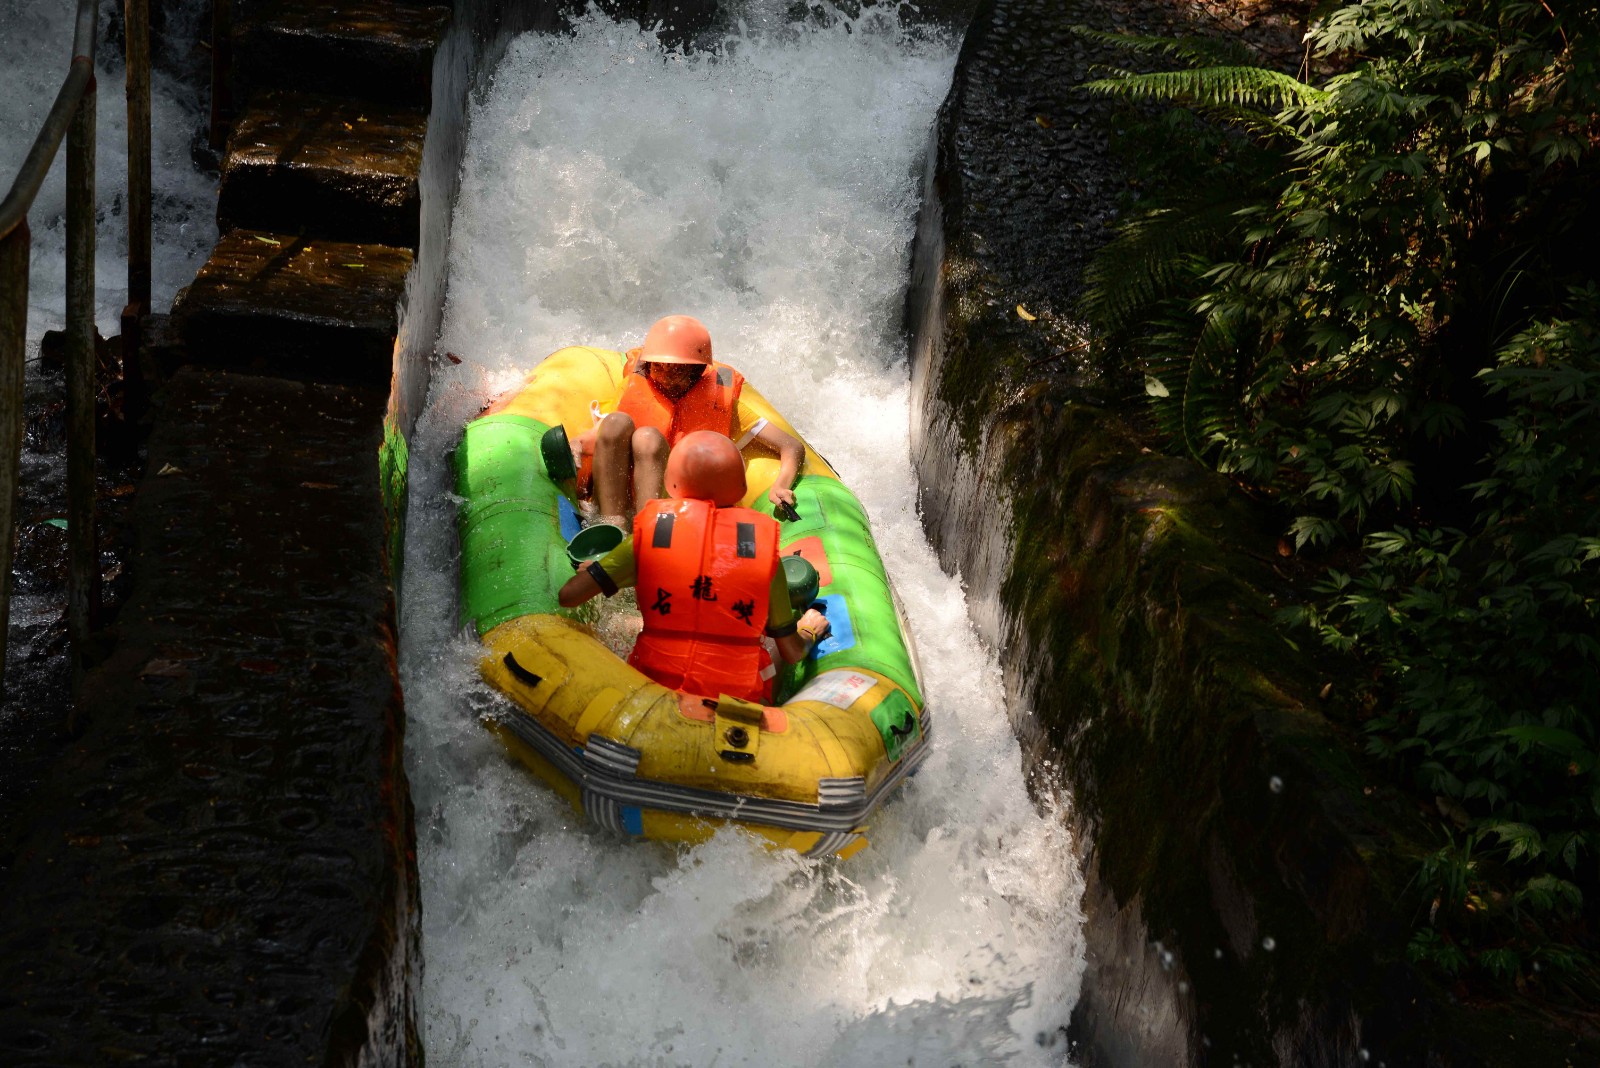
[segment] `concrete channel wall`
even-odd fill
[[[1085,869],[1088,967],[1072,1030],[1077,1064],[1140,1067],[1221,1064],[1442,1066],[1593,1063],[1600,1052],[1539,1010],[1511,1003],[1466,1005],[1408,964],[1403,949],[1420,911],[1405,887],[1430,840],[1414,807],[1352,756],[1360,749],[1321,710],[1341,676],[1293,648],[1272,622],[1272,599],[1293,594],[1275,569],[1278,528],[1213,472],[1154,450],[1135,428],[1139,391],[1113,353],[1102,353],[1073,318],[1083,270],[1127,188],[1108,147],[1110,110],[1073,88],[1116,59],[1073,30],[1078,24],[1137,33],[1188,32],[1178,6],[1152,1],[985,0],[972,21],[930,150],[906,319],[912,342],[914,443],[924,522],[946,568],[961,571],[980,631],[1001,653],[1010,707],[1038,790],[1069,789]]]

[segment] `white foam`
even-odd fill
[[[189,157],[189,139],[200,122],[207,95],[157,70],[152,74],[152,307],[164,312],[178,289],[192,279],[216,240],[214,180],[197,171]],[[59,90],[71,57],[76,5],[69,0],[0,0],[0,196],[10,187]],[[96,72],[96,322],[103,335],[117,334],[119,313],[127,301],[126,234],[127,136],[125,88],[121,56],[105,42],[106,13],[102,11],[100,44]],[[32,340],[64,323],[65,265],[65,140],[29,213],[32,236],[28,336]],[[187,29],[201,4],[189,0],[174,7],[168,19]]]
[[[745,29],[714,52],[677,56],[636,26],[587,17],[571,36],[525,37],[512,45],[475,111],[450,255],[450,287],[440,346],[463,361],[441,364],[414,442],[401,649],[424,900],[426,1026],[430,1062],[445,1065],[555,1064],[816,1065],[1063,1063],[1065,1026],[1081,976],[1080,878],[1061,816],[1029,801],[994,659],[974,637],[958,581],[943,575],[919,525],[908,446],[908,384],[898,326],[918,197],[919,159],[954,63],[954,43],[905,33],[889,15],[787,29],[777,1],[746,7]],[[489,698],[475,674],[475,645],[455,635],[456,546],[446,458],[464,423],[547,352],[570,342],[629,347],[657,315],[688,311],[709,323],[719,357],[741,368],[835,464],[864,501],[911,618],[935,721],[933,755],[872,826],[872,849],[843,864],[769,853],[735,830],[683,851],[597,831],[502,753],[476,720]]]

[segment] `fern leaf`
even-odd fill
[[[1228,388],[1240,349],[1239,316],[1232,308],[1217,306],[1208,314],[1191,358],[1181,403],[1183,439],[1191,454],[1197,459],[1216,449],[1217,444],[1231,433],[1237,422],[1237,401]]]
[[[1275,113],[1290,107],[1313,105],[1326,98],[1327,93],[1287,75],[1262,68],[1231,66],[1136,74],[1125,72],[1084,83],[1083,88],[1098,94],[1132,101],[1186,104],[1206,108],[1243,108],[1258,112]]]
[[[1108,333],[1133,324],[1158,303],[1182,292],[1199,273],[1206,259],[1223,249],[1241,224],[1235,213],[1244,201],[1235,199],[1154,210],[1121,225],[1116,236],[1098,253],[1085,272],[1084,314]]]
[[[1168,37],[1118,33],[1098,30],[1087,26],[1079,25],[1071,28],[1074,33],[1088,41],[1141,54],[1166,56],[1186,61],[1195,66],[1249,66],[1256,57],[1249,47],[1232,38],[1182,37]]]

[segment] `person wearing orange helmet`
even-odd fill
[[[724,695],[765,703],[770,701],[775,670],[761,640],[763,633],[773,638],[785,662],[796,663],[828,632],[826,616],[812,608],[796,621],[779,558],[779,524],[769,516],[737,505],[747,491],[742,457],[731,439],[712,430],[688,432],[669,453],[665,474],[667,497],[648,501],[634,517],[632,537],[570,578],[558,593],[562,607],[575,607],[600,594],[610,597],[626,586],[637,587],[644,626],[628,663],[667,688],[712,698]]]
[[[732,438],[759,440],[779,454],[780,470],[767,496],[777,509],[794,505],[792,486],[805,456],[801,442],[739,403],[744,379],[738,371],[713,359],[711,339],[705,324],[688,315],[668,315],[651,326],[641,347],[628,352],[617,407],[578,440],[580,456],[592,449],[592,463],[579,465],[582,473],[592,472],[588,484],[600,516],[620,518],[625,527],[633,503],[661,497],[666,462],[670,449],[689,433],[708,429]]]

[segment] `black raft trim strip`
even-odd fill
[[[671,544],[675,517],[673,513],[657,513],[652,538],[652,548],[669,548]]]

